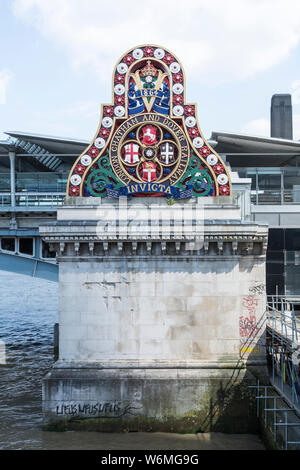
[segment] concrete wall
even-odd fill
[[[296,204],[294,205],[267,205],[251,206],[252,221],[257,222],[267,222],[270,228],[275,228],[279,227],[286,228],[299,228],[300,222],[300,205]]]

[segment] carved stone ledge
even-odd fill
[[[102,256],[106,257],[119,255],[132,257],[136,256],[145,255],[148,257],[154,256],[183,256],[196,255],[201,257],[212,256],[224,257],[233,256],[265,256],[265,244],[261,242],[248,242],[236,240],[230,241],[217,240],[213,238],[208,240],[206,238],[201,244],[198,240],[193,240],[183,243],[172,241],[134,241],[125,243],[121,241],[97,241],[93,242],[79,241],[62,241],[51,242],[51,246],[60,258],[72,256],[81,257],[97,257]]]
[[[137,232],[115,231],[115,233],[98,233],[96,224],[90,226],[89,233],[84,233],[86,227],[83,223],[79,225],[73,224],[70,220],[56,225],[45,226],[40,229],[42,239],[62,258],[66,256],[88,257],[115,256],[174,256],[189,256],[194,255],[202,257],[209,256],[217,256],[221,257],[232,256],[265,256],[268,240],[268,230],[266,226],[261,226],[257,224],[226,223],[212,223],[205,226],[193,227],[189,231],[171,230],[175,227],[170,226],[170,230],[158,233]]]

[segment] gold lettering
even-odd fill
[[[119,138],[117,137],[121,138],[125,130],[124,127],[124,123],[117,131],[115,135],[115,138]]]
[[[126,124],[124,131],[130,129],[134,124],[134,123],[130,121],[129,120]]]
[[[132,193],[137,192],[138,192],[138,185],[131,185],[131,191]]]
[[[170,186],[168,186],[165,191],[166,194],[171,194],[171,190]]]
[[[156,192],[157,190],[157,184],[152,184],[152,191]]]

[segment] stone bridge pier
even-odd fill
[[[45,224],[40,228],[41,236],[57,253],[59,264],[59,357],[43,381],[43,409],[46,429],[83,429],[105,431],[206,431],[247,432],[255,430],[255,399],[248,386],[265,373],[265,256],[267,244],[267,225],[241,221],[240,209],[229,195],[178,201],[172,205],[162,198],[103,199],[94,197],[69,197],[59,210],[57,222]]]

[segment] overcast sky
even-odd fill
[[[300,0],[186,0],[179,2],[168,0],[154,0],[150,2],[110,0],[0,0],[0,139],[6,138],[4,131],[20,131],[90,140],[98,128],[100,105],[111,101],[111,85],[113,67],[121,55],[132,47],[148,43],[158,44],[171,50],[183,64],[187,80],[186,101],[197,103],[199,122],[205,136],[209,138],[213,130],[245,133],[270,136],[269,120],[271,96],[275,93],[292,93],[294,120],[294,139],[300,139]]]

